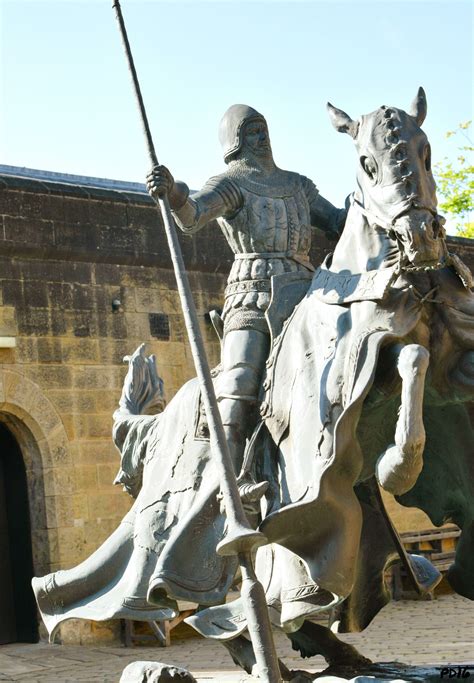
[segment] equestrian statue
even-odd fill
[[[474,301],[472,275],[461,259],[447,250],[443,219],[438,213],[429,142],[421,127],[427,112],[426,93],[420,88],[409,111],[386,105],[356,120],[328,104],[332,126],[353,138],[357,155],[356,189],[340,210],[323,198],[308,178],[279,169],[273,160],[267,122],[254,108],[235,104],[225,114],[219,130],[227,169],[193,194],[163,166],[154,166],[146,181],[152,196],[167,193],[177,226],[190,234],[215,219],[234,254],[222,315],[212,315],[222,346],[221,364],[211,372],[240,495],[251,525],[269,541],[257,549],[255,565],[273,627],[282,630],[303,658],[323,654],[332,671],[368,669],[369,661],[335,634],[365,629],[391,598],[385,571],[400,561],[420,594],[432,591],[442,577],[426,558],[406,553],[383,504],[381,489],[393,495],[400,504],[424,510],[436,527],[453,521],[462,531],[447,579],[458,595],[474,600]],[[152,357],[147,357],[143,344],[131,357],[119,407],[114,416],[114,439],[122,458],[117,480],[136,501],[120,525],[97,551],[77,567],[34,579],[34,591],[50,636],[68,618],[159,620],[174,618],[179,600],[195,602],[200,609],[187,620],[201,635],[221,641],[236,662],[248,672],[258,675],[254,650],[246,635],[248,615],[241,599],[225,602],[229,589],[239,581],[237,557],[216,553],[216,546],[226,538],[227,520],[210,446],[208,422],[197,380],[187,382],[164,408],[163,389]],[[313,227],[337,241],[333,252],[316,269],[308,258]],[[313,680],[309,674],[291,672],[280,662],[282,680]],[[332,628],[311,620],[325,613]]]

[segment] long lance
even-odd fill
[[[222,423],[194,302],[167,194],[155,200],[162,216],[173,265],[190,345],[209,427],[211,452],[218,476],[227,518],[227,533],[217,547],[219,555],[237,555],[242,575],[242,587],[241,592],[260,679],[268,683],[281,683],[281,678],[264,591],[255,574],[252,557],[252,549],[268,542],[263,534],[251,528],[246,517],[239,494],[236,478]],[[115,10],[133,84],[151,165],[157,167],[158,161],[147,117],[119,0],[113,0],[112,6]]]

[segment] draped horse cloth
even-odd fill
[[[436,298],[446,304],[442,310],[411,286],[391,288],[396,272],[381,271],[370,282],[362,276],[349,276],[341,290],[341,278],[323,272],[319,269],[306,297],[295,310],[272,350],[265,384],[267,391],[262,409],[274,441],[267,440],[256,466],[261,477],[271,481],[266,515],[260,527],[273,544],[258,550],[257,571],[264,584],[273,621],[290,630],[298,629],[305,617],[338,604],[341,630],[363,629],[388,599],[382,572],[395,551],[388,530],[363,479],[369,480],[375,470],[357,427],[365,400],[373,384],[380,349],[387,341],[408,337],[428,305],[449,330],[457,347],[474,349],[474,298],[450,268],[429,274],[430,286],[438,286]],[[225,521],[207,441],[196,438],[200,393],[195,379],[185,384],[161,415],[129,417],[120,427],[125,435],[121,458],[143,463],[143,485],[131,510],[106,542],[78,567],[33,580],[38,603],[50,634],[63,620],[71,618],[102,619],[126,617],[139,620],[172,618],[180,599],[207,605],[223,604],[237,567],[235,559],[218,557],[214,549],[225,533]],[[457,462],[446,466],[450,454],[436,452],[436,432],[441,426],[430,422],[424,469],[415,488],[404,498],[427,512],[436,525],[448,520],[472,524],[472,426],[457,454]],[[225,637],[236,635],[246,627],[239,601],[232,607],[210,608],[193,624],[208,636]],[[474,597],[469,559],[473,546],[465,540],[462,561],[456,563],[456,580],[463,594]],[[443,477],[443,499],[427,501],[426,488],[441,473]],[[467,408],[453,402],[453,411],[462,411],[466,425]],[[459,513],[451,508],[457,494]],[[460,476],[463,500],[459,502]]]
[[[432,328],[444,331],[431,349],[432,372],[425,401],[425,425],[427,433],[423,470],[414,488],[399,501],[423,509],[437,526],[449,520],[467,527],[450,574],[455,589],[473,600],[474,594],[472,547],[474,473],[474,433],[467,406],[463,405],[451,378],[446,375],[447,362],[440,363],[442,353],[474,349],[474,296],[452,267],[392,282],[388,270],[376,272],[372,289],[352,275],[322,273],[324,266],[316,275],[308,294],[286,326],[283,340],[275,346],[267,380],[267,424],[275,441],[280,444],[278,468],[272,462],[263,476],[272,478],[275,497],[273,508],[260,527],[270,541],[281,543],[306,561],[312,580],[322,589],[349,599],[340,607],[341,630],[363,629],[388,599],[381,575],[393,545],[381,523],[377,507],[372,505],[370,492],[361,482],[373,475],[376,459],[393,440],[398,405],[382,400],[376,419],[360,421],[362,410],[374,380],[380,349],[385,343],[408,338],[424,314],[429,315]],[[445,441],[446,423],[454,419],[459,433],[450,433],[451,443]],[[377,574],[379,591],[369,584]],[[365,404],[365,412],[370,415],[370,405]],[[385,403],[389,412],[383,413]]]
[[[40,610],[51,637],[59,624],[66,619],[75,618],[98,620],[121,618],[144,620],[170,619],[178,613],[177,598],[207,604],[223,601],[236,569],[236,561],[231,558],[221,558],[214,553],[216,544],[223,536],[225,521],[218,498],[218,487],[207,441],[195,440],[193,418],[199,397],[198,381],[192,380],[181,388],[162,414],[153,417],[141,416],[124,419],[119,428],[126,436],[121,459],[134,462],[136,467],[143,461],[143,484],[134,504],[117,529],[96,552],[79,565],[69,570],[61,570],[40,579],[34,579],[34,586]],[[157,591],[151,603],[147,597],[153,587]]]

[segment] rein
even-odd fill
[[[386,230],[386,232],[393,232],[398,243],[401,247],[402,243],[394,228],[396,220],[407,214],[410,210],[425,210],[432,214],[434,218],[444,220],[433,208],[411,201],[406,204],[393,218],[383,218],[365,208],[360,201],[355,198],[354,193],[350,197],[350,204],[355,207],[367,218],[370,223],[378,225]],[[409,272],[417,272],[438,270],[449,265],[449,260],[445,259],[428,266],[419,266],[405,265],[401,263],[401,257],[402,249],[399,249],[400,253],[400,262],[399,267],[400,271]]]
[[[412,210],[425,210],[431,213],[436,218],[442,218],[433,208],[411,201],[406,204],[393,218],[383,218],[365,208],[361,202],[355,198],[353,193],[350,197],[350,204],[357,207],[363,215],[374,223],[389,231],[393,230],[396,220],[397,220]]]

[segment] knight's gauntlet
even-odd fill
[[[189,187],[182,181],[175,181],[173,184],[168,196],[171,209],[174,211],[178,211],[185,205],[189,195]]]

